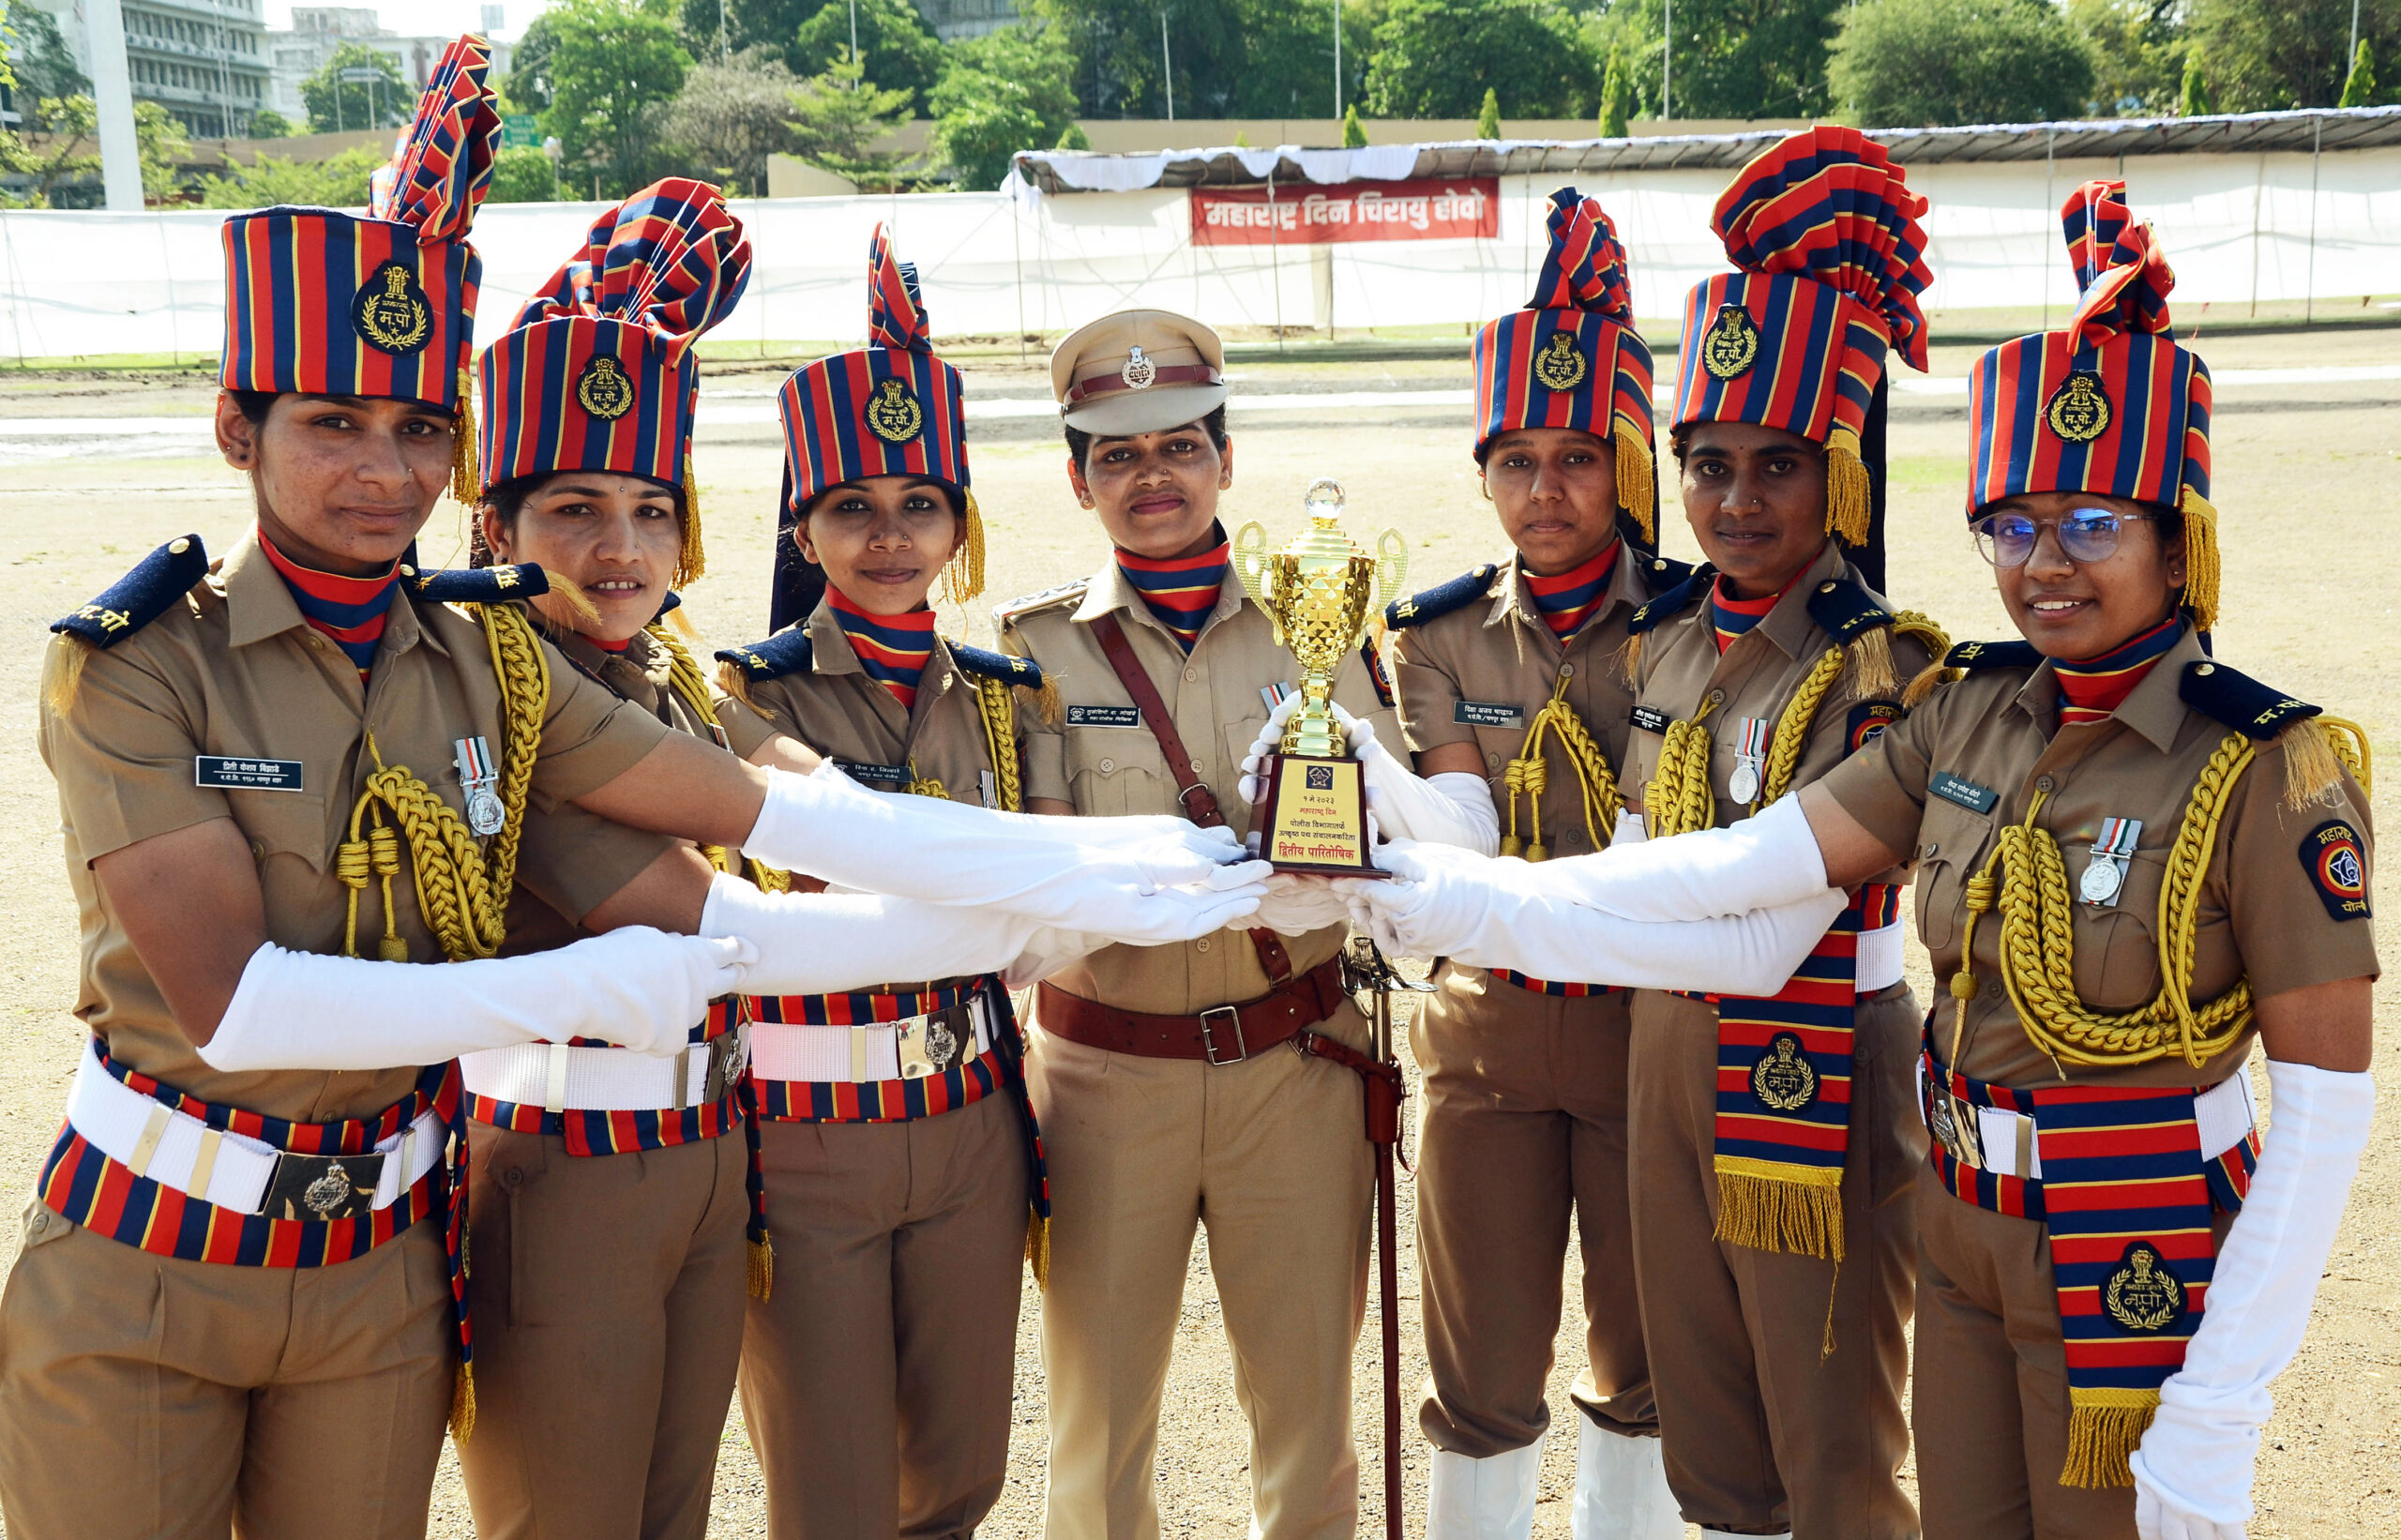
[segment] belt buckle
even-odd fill
[[[962,1002],[898,1023],[897,1041],[902,1079],[924,1079],[959,1067],[974,1056],[974,1036],[973,1016],[969,1002]]]
[[[386,1155],[378,1152],[334,1155],[285,1153],[279,1154],[260,1211],[269,1218],[325,1223],[365,1217],[370,1213]]]
[[[1180,808],[1187,819],[1192,819],[1191,798],[1196,793],[1209,797],[1214,801],[1214,793],[1205,782],[1196,781],[1190,785],[1181,788],[1176,794]]]
[[[732,1029],[708,1042],[709,1058],[704,1079],[703,1100],[710,1105],[722,1098],[740,1075],[747,1061],[747,1022],[737,1022]]]
[[[1247,1054],[1238,1006],[1221,1004],[1204,1010],[1198,1015],[1205,1061],[1212,1065],[1223,1065],[1246,1061]],[[1235,1049],[1229,1057],[1219,1057],[1216,1034],[1218,1028],[1231,1026]]]

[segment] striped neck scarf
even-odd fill
[[[2060,726],[2092,724],[2108,718],[2162,657],[2175,646],[2182,635],[2182,616],[2173,616],[2120,646],[2092,658],[2054,662],[2054,671],[2061,692]]]
[[[1733,597],[1722,574],[1715,579],[1712,589],[1711,609],[1714,638],[1718,651],[1722,654],[1740,637],[1755,627],[1777,604],[1808,568],[1805,566],[1775,593],[1754,599]]]
[[[913,710],[923,670],[929,659],[936,614],[928,607],[899,615],[873,615],[856,607],[838,589],[828,588],[828,597],[837,621],[868,673],[883,684],[905,710]]]
[[[623,654],[629,648],[631,637],[612,641],[585,634],[582,639],[601,651],[612,654]]]
[[[281,575],[310,627],[332,640],[354,663],[362,683],[366,682],[385,627],[387,611],[398,584],[400,564],[397,560],[379,576],[352,577],[327,573],[300,566],[280,552],[261,530],[258,543],[276,570]]]
[[[1623,542],[1613,538],[1602,551],[1565,573],[1546,577],[1527,571],[1524,578],[1545,620],[1560,642],[1566,642],[1601,608]]]
[[[1230,544],[1220,530],[1217,544],[1198,555],[1161,559],[1142,557],[1119,548],[1115,560],[1154,615],[1175,635],[1188,655],[1218,601],[1230,561]]]

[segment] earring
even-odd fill
[[[1095,506],[1095,499],[1088,494],[1084,494],[1079,499],[1080,506],[1086,509],[1093,509]]]
[[[1493,501],[1488,482],[1480,477],[1479,482],[1480,492],[1484,500],[1489,502]]]

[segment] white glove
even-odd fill
[[[2137,1489],[2137,1524],[2143,1540],[2241,1540],[2253,1511],[2251,1492],[2258,1442],[2273,1407],[2268,1387],[2297,1351],[2373,1119],[2374,1088],[2369,1075],[2268,1060],[2273,1116],[2248,1195],[2217,1255],[2201,1326],[2188,1345],[2182,1367],[2161,1386],[2161,1404],[2130,1463]]]
[[[1014,990],[1029,987],[1114,944],[1108,937],[1045,927],[1035,929],[1019,957],[1000,971],[1005,988]]]
[[[898,796],[866,791],[828,762],[808,777],[774,770],[757,823],[740,846],[747,855],[851,888],[962,907],[996,905],[1042,923],[1143,942],[1184,939],[1180,910],[1171,904],[1146,914],[1146,901],[1167,888],[1198,883],[1230,894],[1250,888],[1264,868],[1243,863],[1244,852],[1233,833],[1163,817],[1145,820],[1136,831],[1094,827],[1109,822],[993,812],[941,798]]]
[[[754,952],[744,943],[670,934],[645,927],[627,927],[544,953],[439,965],[388,962],[294,951],[265,942],[252,954],[214,1036],[197,1050],[204,1061],[220,1071],[300,1069],[367,1070],[434,1064],[478,1049],[582,1036],[659,1055],[679,1053],[714,996],[734,991]]]
[[[1483,777],[1464,772],[1445,772],[1425,778],[1401,762],[1368,726],[1337,703],[1329,702],[1334,718],[1344,729],[1352,755],[1362,763],[1366,801],[1387,837],[1444,843],[1493,855],[1500,839],[1499,816],[1488,782]],[[1294,694],[1275,707],[1243,762],[1239,793],[1246,805],[1257,801],[1262,761],[1276,750],[1283,728],[1302,698]]]
[[[1753,817],[1729,827],[1660,838],[1617,834],[1608,851],[1517,866],[1511,877],[1529,893],[1597,909],[1624,919],[1649,921],[1683,921],[1738,915],[1814,898],[1827,889],[1823,856],[1796,796],[1787,796]],[[1639,815],[1629,814],[1634,831],[1642,828]]]
[[[1279,873],[1266,879],[1266,892],[1250,922],[1255,926],[1268,929],[1287,936],[1300,936],[1335,925],[1348,925],[1352,907],[1339,888],[1325,880]]]
[[[1514,858],[1491,859],[1444,846],[1397,840],[1377,848],[1374,860],[1396,880],[1342,884],[1355,919],[1392,956],[1447,957],[1468,965],[1505,968],[1546,978],[1635,988],[1673,989],[1759,997],[1779,990],[1845,908],[1845,895],[1820,885],[1815,895],[1787,906],[1740,915],[1671,923],[1629,921],[1588,906],[1526,889],[1521,875],[1564,862],[1533,865]]]

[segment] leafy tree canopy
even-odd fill
[[[1015,152],[1047,146],[1090,149],[1090,142],[1075,120],[1077,102],[1067,84],[1070,65],[1057,30],[1037,23],[1022,23],[977,38],[963,39],[948,48],[947,67],[929,104],[934,122],[933,154],[956,171],[960,188],[980,190],[998,187],[1005,176]]]
[[[875,147],[909,116],[910,92],[877,88],[864,80],[861,66],[840,62],[803,83],[792,101],[794,153],[812,163],[876,190],[897,190],[905,156]]]
[[[2192,0],[2187,16],[2188,35],[2204,58],[2210,88],[2220,112],[2235,112],[2332,107],[2337,104],[2355,59],[2348,52],[2350,0]],[[2376,53],[2390,55],[2401,43],[2401,0],[2360,0],[2359,37]]]
[[[1374,117],[1476,117],[1487,91],[1495,92],[1501,113],[1517,117],[1582,117],[1597,108],[1601,61],[1576,18],[1552,0],[1390,0],[1373,34],[1375,47],[1367,81],[1366,110]]]
[[[866,83],[881,88],[909,91],[921,102],[934,87],[943,68],[943,48],[910,0],[856,0],[857,43]],[[813,76],[851,57],[852,0],[829,0],[796,30],[794,46],[787,64],[797,76]]]
[[[691,69],[663,122],[666,136],[692,171],[744,195],[764,195],[770,155],[795,153],[800,145],[793,123],[799,83],[776,51],[763,46],[723,64],[702,62]]]
[[[38,109],[42,98],[63,98],[91,95],[91,82],[79,68],[53,14],[32,5],[5,7],[7,30],[15,35],[7,44],[7,59],[0,67],[13,74],[14,97],[23,108]]]
[[[494,159],[494,176],[486,199],[489,204],[544,203],[558,201],[561,191],[553,167],[545,152],[537,147],[521,146],[500,150]]]
[[[294,125],[279,113],[272,109],[262,109],[252,114],[249,125],[249,137],[253,139],[267,139],[290,137],[295,132]]]
[[[201,206],[211,208],[250,208],[283,204],[355,208],[367,204],[371,174],[388,159],[387,152],[376,146],[355,146],[322,161],[303,161],[264,153],[250,166],[234,165],[226,175],[204,175],[197,185]]]
[[[324,66],[301,83],[300,90],[312,131],[325,132],[377,127],[393,127],[406,121],[415,108],[418,93],[409,85],[394,58],[362,42],[351,41],[340,44]],[[372,69],[374,80],[344,81],[344,70]]]
[[[2091,43],[2095,71],[2090,112],[2098,116],[2164,114],[2176,111],[2188,48],[2180,23],[2181,0],[2066,0],[2067,18]]]
[[[557,37],[551,14],[544,13],[528,25],[512,51],[510,70],[496,83],[507,107],[515,111],[539,113],[548,110],[551,102],[550,66]]]
[[[1833,93],[1865,127],[1942,126],[2037,121],[2078,116],[2092,91],[2095,74],[2090,45],[2048,0],[1861,0],[1844,17],[1827,73]]]
[[[561,138],[571,182],[596,175],[601,196],[623,196],[649,179],[658,153],[657,122],[680,90],[691,64],[662,5],[640,0],[565,0],[549,13],[555,34],[549,68],[552,102],[541,115],[543,131]]]

